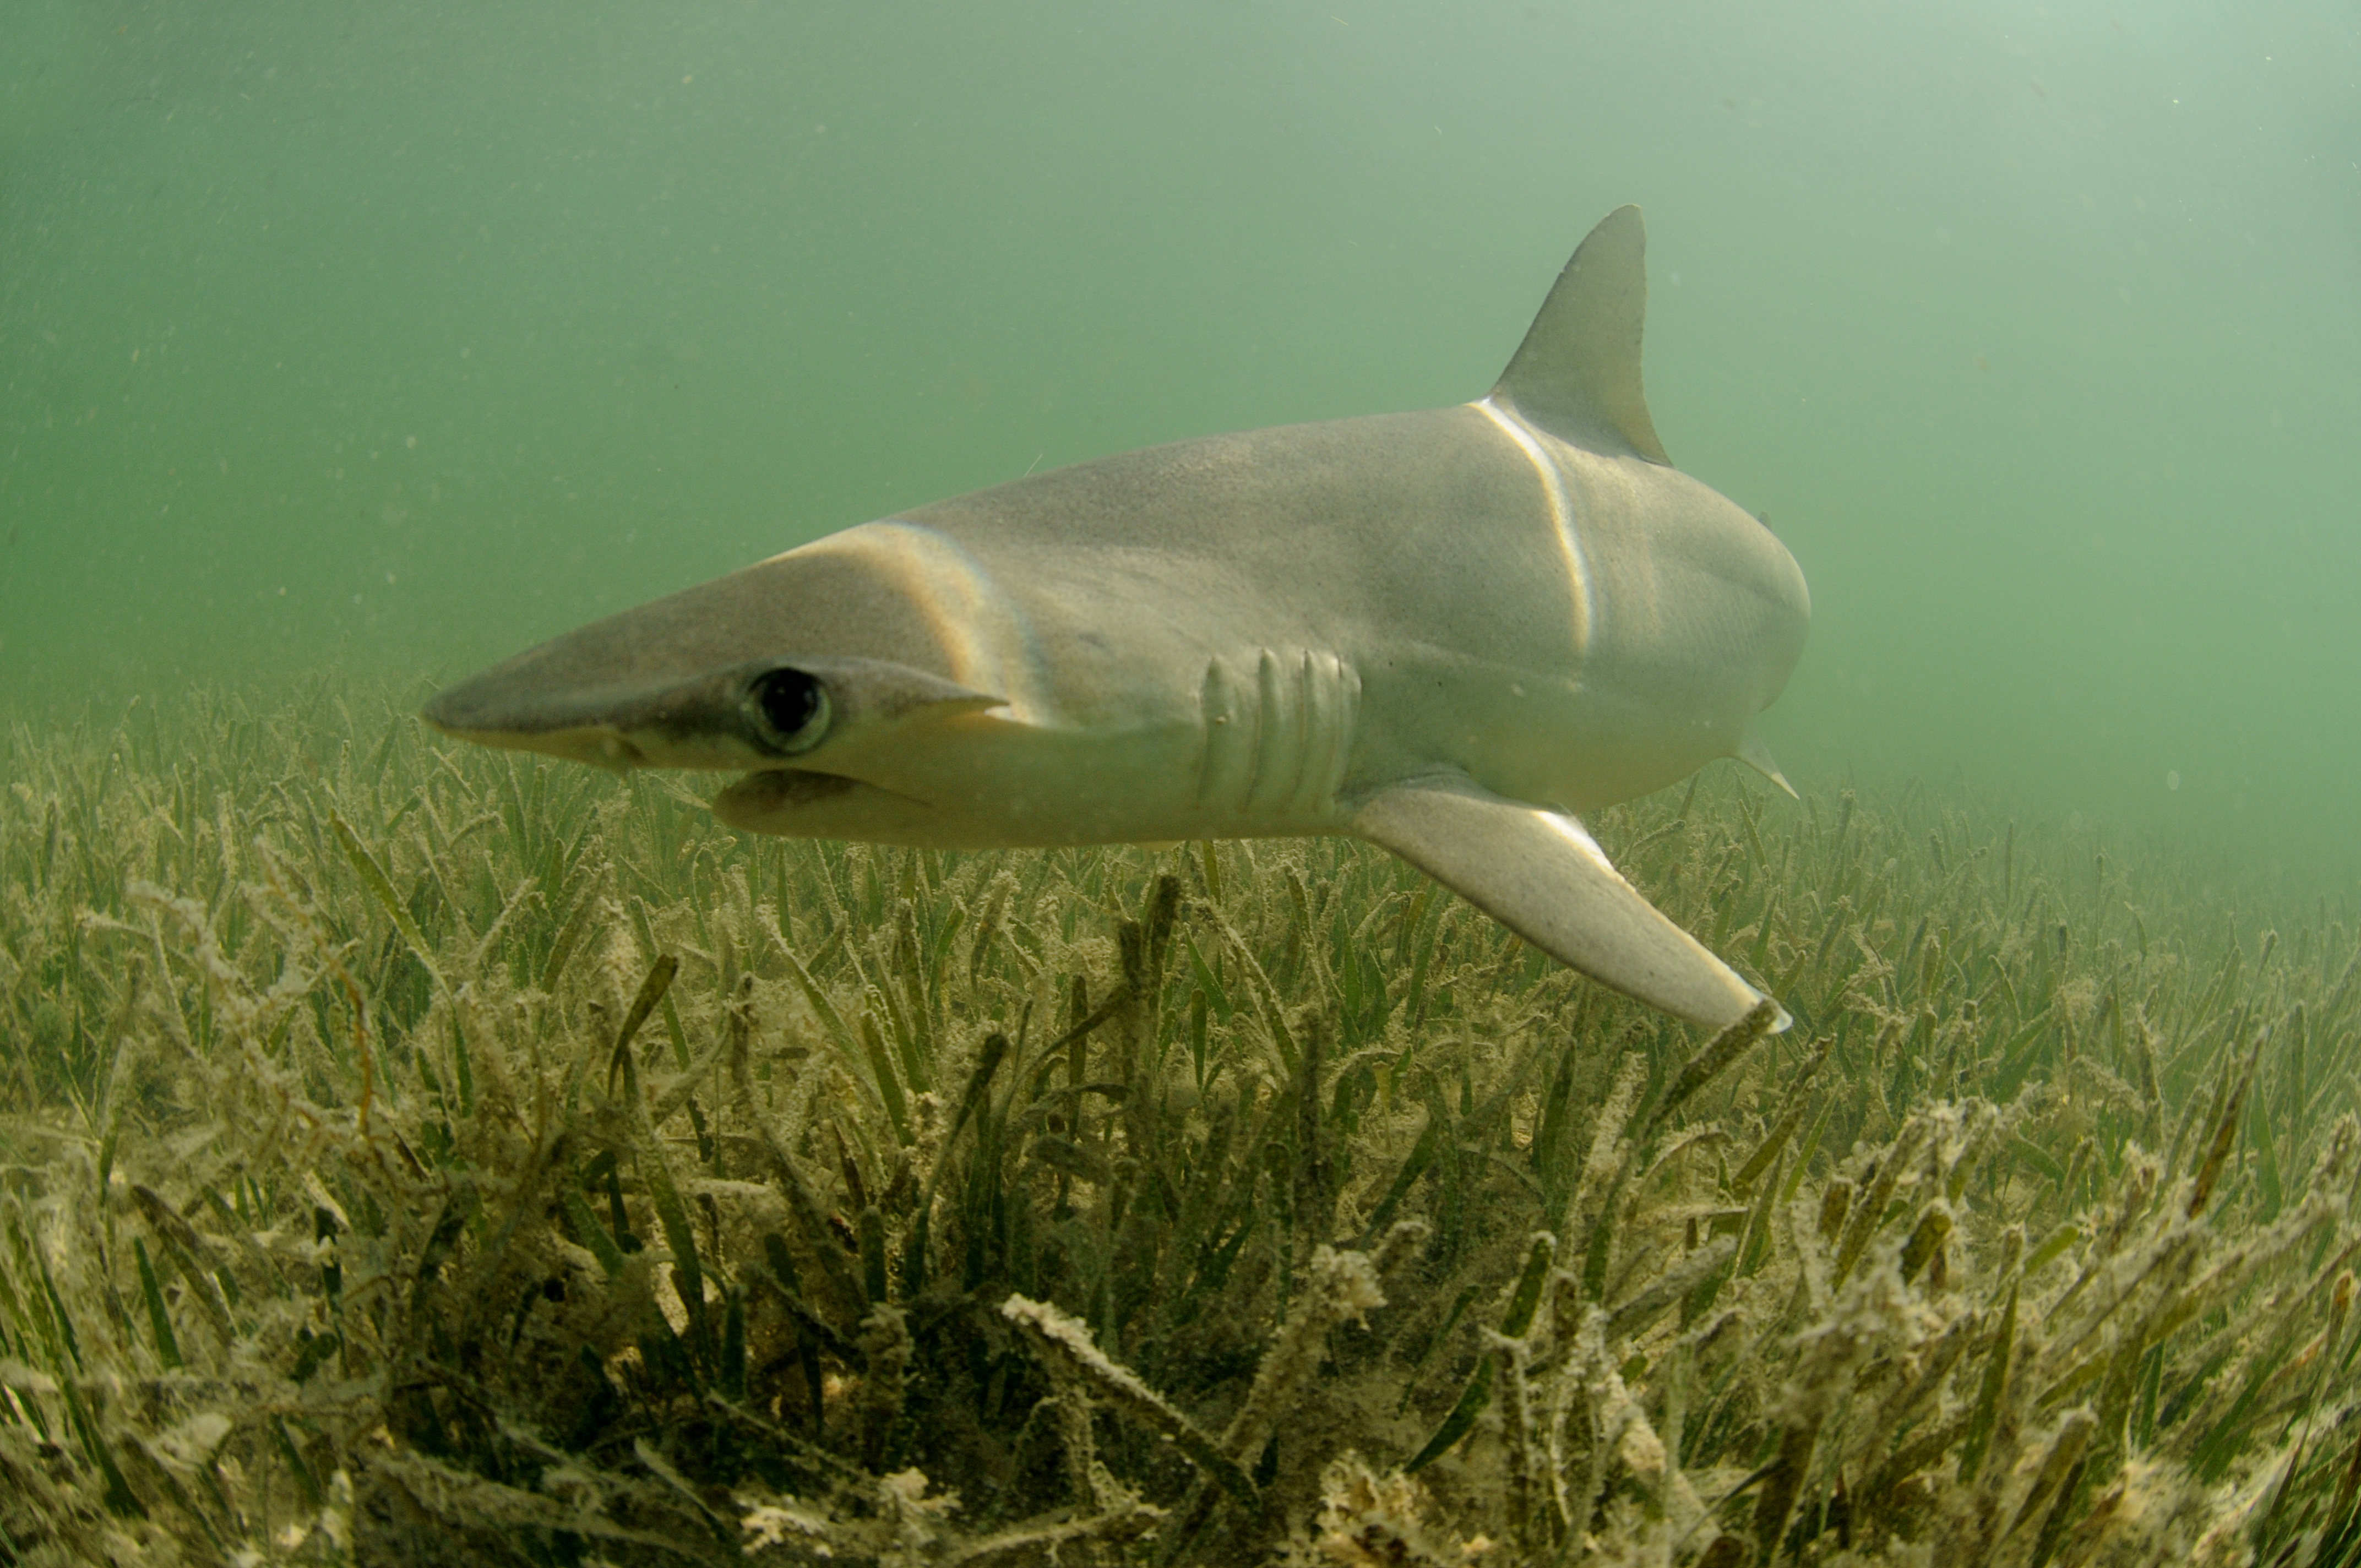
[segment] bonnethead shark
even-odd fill
[[[1799,566],[1757,518],[1670,465],[1642,395],[1644,228],[1637,207],[1621,207],[1585,238],[1489,395],[1453,408],[1270,428],[1155,446],[1016,480],[846,530],[557,638],[439,693],[423,712],[455,737],[607,765],[743,770],[711,804],[723,823],[762,833],[956,849],[1353,834],[1391,850],[1576,970],[1677,1016],[1714,1028],[1741,1021],[1763,998],[1633,889],[1582,825],[1581,815],[1667,786],[1715,758],[1738,757],[1786,786],[1750,725],[1781,690],[1805,641],[1809,601]]]

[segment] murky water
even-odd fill
[[[1262,1561],[1288,1533],[1322,1562],[1819,1561],[2347,1561],[2355,1549],[2356,1029],[2361,442],[2361,20],[2340,5],[1422,5],[248,4],[0,0],[0,1555],[29,1561],[576,1562],[598,1546],[684,1561]],[[676,783],[451,746],[401,718],[437,683],[624,607],[862,521],[1060,464],[1209,432],[1459,402],[1490,386],[1576,241],[1623,202],[1648,212],[1648,400],[1671,455],[1773,525],[1811,581],[1811,644],[1763,731],[1804,803],[1737,771],[1593,816],[1601,840],[1668,914],[1784,1003],[1713,1043],[1562,968],[1378,850],[1329,841],[960,856],[756,839],[719,828]]]
[[[2326,4],[2117,8],[1334,4],[1308,6],[247,5],[229,12],[14,0],[0,82],[0,685],[19,710],[171,701],[192,680],[269,685],[324,664],[364,683],[451,675],[581,620],[856,521],[1044,466],[1221,429],[1453,402],[1487,388],[1574,241],[1619,202],[1647,207],[1653,291],[1646,373],[1658,426],[1677,462],[1773,521],[1812,581],[1813,643],[1767,734],[1799,783],[1905,778],[2186,840],[2332,889],[2356,868],[2346,807],[2360,762],[2356,349],[2361,348],[2361,32]]]

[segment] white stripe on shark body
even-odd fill
[[[1547,501],[1560,553],[1564,558],[1576,615],[1573,641],[1578,663],[1587,652],[1598,626],[1598,609],[1592,582],[1563,474],[1541,436],[1511,411],[1502,410],[1489,395],[1468,405],[1484,415],[1520,448],[1538,476]]]
[[[1040,847],[1327,833],[1356,835],[1396,853],[1556,959],[1665,1011],[1711,1027],[1780,1021],[1753,988],[1659,913],[1614,868],[1576,816],[1669,786],[1720,755],[1778,773],[1749,727],[1795,667],[1809,620],[1808,595],[1794,559],[1753,516],[1671,466],[1640,388],[1645,239],[1634,207],[1600,223],[1568,263],[1492,393],[1476,403],[1208,437],[1101,459],[913,509],[577,630],[437,695],[425,716],[448,734],[589,761],[751,770],[712,800],[719,818],[750,831],[948,849]]]
[[[856,526],[789,551],[772,560],[837,553],[856,557],[890,577],[922,613],[951,666],[951,678],[961,685],[1005,698],[1005,717],[1022,725],[1043,726],[1056,721],[1040,688],[1040,658],[1032,629],[1010,596],[1004,592],[964,545],[937,530],[899,519],[889,519]]]

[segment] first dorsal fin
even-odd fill
[[[1641,368],[1646,300],[1643,222],[1637,205],[1625,205],[1612,212],[1594,228],[1565,268],[1492,395],[1509,401],[1531,422],[1569,438],[1617,436],[1644,459],[1669,466],[1671,463],[1656,434],[1643,396]]]

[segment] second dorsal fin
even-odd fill
[[[1530,422],[1570,439],[1617,439],[1651,463],[1672,465],[1653,426],[1642,391],[1641,363],[1646,302],[1643,222],[1637,205],[1626,205],[1613,211],[1594,228],[1565,268],[1492,395],[1510,403]]]

